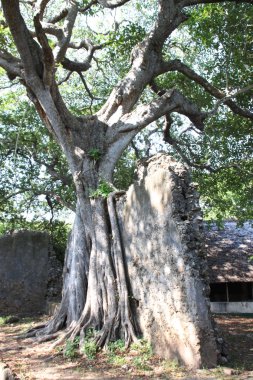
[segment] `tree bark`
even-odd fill
[[[62,328],[72,326],[77,323],[78,319],[79,319],[85,304],[88,284],[89,260],[89,248],[87,242],[85,226],[82,221],[79,210],[77,205],[76,215],[73,227],[69,237],[65,257],[63,277],[63,283],[62,300],[59,309],[43,330],[38,331],[38,335],[49,335],[54,334]]]
[[[137,326],[131,309],[130,298],[124,260],[124,255],[115,208],[115,197],[123,192],[110,193],[108,199],[101,197],[91,197],[88,190],[81,191],[80,179],[76,183],[78,196],[79,196],[74,224],[68,240],[64,268],[64,281],[61,304],[57,312],[45,327],[29,332],[29,336],[37,336],[41,339],[54,339],[60,330],[66,329],[55,345],[67,338],[73,339],[77,336],[81,336],[80,344],[82,344],[86,331],[92,328],[96,332],[94,337],[98,347],[102,347],[110,342],[121,338],[125,340],[127,346],[136,339]],[[94,186],[94,177],[99,177],[92,175],[92,186]],[[86,189],[92,189],[86,182]],[[87,170],[87,165],[83,165]]]

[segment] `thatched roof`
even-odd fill
[[[216,225],[212,225],[210,229],[205,226],[205,234],[206,238],[205,245],[209,270],[210,283],[227,282],[253,282],[253,260],[250,260],[250,256],[253,256],[253,229],[250,223],[245,223],[243,227],[237,228],[235,222],[226,222],[223,229],[218,229]]]

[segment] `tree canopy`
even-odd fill
[[[174,116],[171,131],[170,146],[158,143],[163,140],[163,124],[159,123],[137,137],[122,160],[125,164],[120,165],[116,172],[115,184],[117,188],[126,188],[131,181],[135,160],[155,152],[160,149],[167,150],[192,167],[195,180],[199,183],[199,190],[202,197],[205,215],[209,219],[217,219],[234,218],[241,221],[252,219],[252,123],[250,118],[246,119],[235,115],[221,102],[218,110],[205,121],[205,133],[201,135],[193,132],[192,124],[184,126],[185,120]],[[47,219],[65,206],[74,209],[74,191],[70,174],[66,179],[66,164],[59,149],[50,135],[43,128],[31,105],[25,100],[24,92],[18,83],[10,84],[2,70],[1,77],[2,85],[1,118],[1,160],[2,164],[1,177],[1,200],[2,220],[11,221],[6,228],[12,228],[19,215],[25,215],[26,209],[37,219],[43,219],[41,211],[44,205]],[[191,66],[215,87],[226,90],[227,97],[251,85],[250,78],[252,74],[252,26],[250,22],[253,16],[251,5],[232,3],[198,5],[187,11],[191,16],[169,42],[169,48],[164,51],[168,58],[176,60],[181,59],[184,63],[179,70],[173,70],[159,77],[159,86],[166,88],[174,85],[203,107],[210,109],[215,108],[215,100],[199,82],[199,78],[187,69],[186,65]],[[95,39],[97,53],[94,64],[83,76],[82,71],[68,71],[60,65],[57,70],[62,92],[71,109],[78,115],[95,112],[122,75],[126,73],[130,64],[128,58],[135,44],[140,42],[150,27],[157,11],[155,2],[150,1],[148,7],[141,4],[131,5],[115,19],[114,30],[101,31],[101,18],[104,13],[113,26],[113,11],[107,11],[98,4],[87,5],[88,28],[85,32],[85,37]],[[10,52],[17,55],[12,37],[2,15],[1,32],[1,45],[5,51],[7,43]],[[242,107],[246,107],[252,95],[252,89],[237,95],[236,99]],[[83,32],[80,20],[76,23],[74,37],[78,42]],[[48,38],[52,47],[56,44],[57,36],[51,32]],[[26,17],[28,18],[32,3],[23,4]],[[151,88],[146,90],[146,102],[153,97]],[[83,52],[86,48],[84,43],[78,47]],[[20,95],[24,100],[16,108]],[[62,12],[60,1],[55,8]],[[109,80],[104,87],[105,74]],[[69,55],[77,51],[69,48]],[[126,15],[130,10],[131,16]]]

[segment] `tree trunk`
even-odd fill
[[[65,257],[63,276],[63,283],[62,300],[59,308],[52,320],[47,325],[44,329],[38,332],[38,334],[47,335],[53,334],[65,327],[70,327],[77,323],[78,319],[79,319],[85,304],[87,291],[88,282],[87,280],[89,268],[89,249],[86,235],[86,231],[80,215],[80,211],[77,204],[76,216],[73,227],[69,237]]]
[[[98,347],[102,347],[110,341],[123,338],[128,346],[136,337],[135,333],[136,328],[129,300],[129,294],[125,269],[124,258],[115,208],[115,197],[119,193],[111,193],[107,199],[102,197],[90,198],[85,190],[81,195],[79,186],[79,199],[77,203],[76,215],[73,227],[69,237],[64,266],[64,281],[61,304],[53,319],[43,328],[39,330],[34,330],[33,335],[42,336],[41,340],[47,340],[56,337],[61,329],[66,328],[64,334],[56,344],[67,338],[73,339],[77,336],[81,336],[80,344],[82,344],[86,331],[91,328],[96,331],[95,338]]]

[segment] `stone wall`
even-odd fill
[[[197,368],[204,366],[211,367],[217,363],[217,351],[211,317],[208,297],[209,289],[205,277],[207,269],[202,250],[202,217],[198,201],[198,195],[185,167],[168,156],[163,154],[159,154],[141,163],[137,170],[137,179],[127,192],[126,197],[118,201],[117,207],[131,286],[132,300],[137,312],[140,329],[144,336],[151,341],[155,353],[168,358],[175,358],[190,367]]]
[[[61,267],[59,263],[56,259],[52,250],[48,234],[40,232],[30,231],[19,231],[10,235],[6,235],[0,238],[0,314],[28,314],[40,312],[44,312],[46,307],[47,298],[58,299],[61,291]]]

